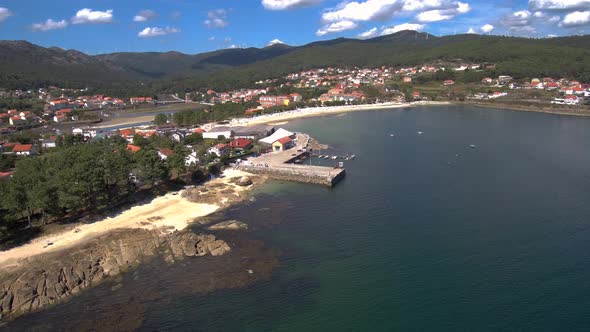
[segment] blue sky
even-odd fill
[[[585,34],[590,24],[590,0],[502,0],[498,1],[466,0],[235,0],[0,0],[0,39],[18,40],[23,39],[44,46],[56,46],[95,54],[122,51],[163,51],[174,50],[187,53],[195,53],[233,47],[264,47],[274,40],[293,45],[300,45],[315,41],[340,37],[367,38],[406,29],[425,31],[437,35],[464,33],[494,34],[539,37]]]

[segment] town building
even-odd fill
[[[284,151],[290,148],[294,145],[293,140],[289,137],[284,137],[280,139],[279,139],[272,144],[272,150],[275,152]]]

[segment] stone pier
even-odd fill
[[[316,184],[332,187],[345,177],[345,169],[319,166],[295,165],[286,164],[284,165],[254,166],[249,166],[241,165],[240,169],[250,173],[264,175],[273,179],[291,181]]]

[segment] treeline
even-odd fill
[[[21,111],[30,111],[37,112],[42,111],[44,106],[44,102],[39,100],[32,99],[28,97],[12,97],[8,98],[0,98],[0,110],[4,110],[15,109]]]
[[[81,144],[69,140],[54,152],[39,157],[19,159],[16,163],[16,168],[10,181],[0,184],[0,208],[3,212],[0,221],[6,223],[26,219],[31,226],[34,220],[39,219],[44,223],[53,218],[58,218],[78,212],[98,212],[123,202],[136,190],[135,181],[152,184],[167,178],[171,171],[184,166],[182,162],[178,163],[178,157],[169,161],[163,161],[151,146],[151,142],[145,142],[143,149],[134,154],[127,151],[127,142],[119,137]]]

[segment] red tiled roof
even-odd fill
[[[135,130],[133,129],[121,129],[120,131],[119,129],[119,134],[123,136],[133,136],[135,134]]]
[[[249,140],[244,138],[237,138],[230,142],[230,147],[235,148],[244,148],[252,144],[252,141]]]
[[[291,138],[287,137],[284,137],[278,140],[277,141],[282,144],[284,145],[290,143],[292,141]]]
[[[129,144],[127,145],[127,149],[131,151],[133,153],[135,153],[139,151],[140,149],[141,151],[141,147],[135,145]]]
[[[32,148],[32,144],[16,144],[12,150],[14,152],[26,152],[31,150]]]
[[[159,152],[164,155],[164,156],[169,157],[173,155],[173,151],[171,149],[167,148],[161,148],[163,149],[159,149]]]

